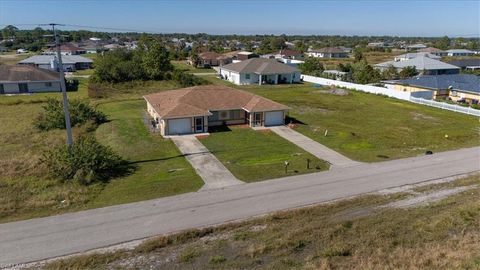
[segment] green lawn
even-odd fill
[[[249,91],[287,105],[291,108],[290,116],[299,122],[296,130],[313,139],[355,160],[371,162],[414,156],[423,154],[428,150],[436,152],[480,145],[480,123],[478,118],[459,113],[439,109],[381,96],[350,90],[348,95],[342,96],[326,93],[320,88],[316,88],[311,84],[284,85],[270,86],[237,86],[210,76],[205,76],[212,83],[223,84]],[[326,129],[329,135],[324,136]]]
[[[215,70],[214,70],[210,68],[196,68],[186,63],[186,60],[183,60],[179,61],[171,61],[171,62],[176,69],[182,70],[187,72],[188,73],[215,73]]]
[[[3,126],[0,130],[0,187],[2,195],[0,199],[0,223],[73,211],[116,204],[150,199],[197,190],[204,184],[171,141],[165,140],[160,136],[148,133],[142,121],[142,111],[145,105],[137,93],[136,100],[119,101],[111,100],[97,100],[98,109],[106,113],[111,121],[100,126],[95,134],[100,142],[110,146],[123,157],[136,166],[134,174],[112,180],[106,184],[95,184],[88,186],[82,186],[75,183],[64,183],[46,176],[46,171],[40,160],[42,150],[65,142],[65,130],[54,130],[46,132],[39,132],[32,126],[36,116],[42,111],[41,106],[47,96],[61,97],[58,93],[10,97],[0,96],[0,122]],[[70,92],[69,96],[87,97],[85,88],[77,92]],[[74,139],[80,134],[87,132],[85,128],[74,128]],[[11,103],[12,98],[19,103]]]
[[[269,130],[257,131],[247,127],[232,126],[227,128],[220,128],[216,131],[211,132],[209,136],[201,138],[201,142],[239,179],[248,182],[250,182],[287,176],[314,172],[328,169],[329,165],[325,162],[308,153],[302,149],[280,137]],[[289,161],[287,173],[285,173],[284,161]],[[307,159],[311,160],[310,170],[306,168],[307,163]],[[315,169],[318,164],[320,169]]]
[[[163,138],[159,135],[153,135],[148,132],[142,121],[142,112],[145,106],[145,101],[125,101],[102,104],[98,108],[109,116],[111,122],[101,125],[96,132],[97,139],[104,144],[110,146],[124,158],[134,163],[137,167],[134,174],[123,178],[117,179],[108,184],[90,205],[96,207],[162,197],[197,190],[202,186],[203,182],[172,142]]]

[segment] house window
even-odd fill
[[[250,74],[246,74],[245,77],[245,79],[250,80]]]
[[[220,120],[224,120],[229,118],[229,111],[222,111],[220,112],[219,113],[219,118]]]
[[[45,85],[45,87],[52,87],[52,83],[50,82],[46,82]]]
[[[0,84],[0,94],[4,94],[5,93],[4,90],[4,85],[2,84]]]

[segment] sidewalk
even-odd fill
[[[285,126],[277,126],[275,127],[270,127],[271,130],[280,136],[319,158],[328,162],[331,164],[332,168],[342,168],[356,166],[361,164],[360,162],[354,161],[309,138]]]

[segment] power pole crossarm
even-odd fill
[[[73,139],[71,126],[69,108],[67,95],[66,90],[65,77],[63,67],[61,51],[60,46],[59,36],[55,27],[55,26],[59,24],[51,23],[52,28],[55,40],[56,49],[57,55],[58,66],[60,75],[60,83],[63,99],[63,106],[67,135],[67,145],[70,146],[73,144]]]

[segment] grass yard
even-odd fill
[[[120,250],[73,257],[48,263],[43,269],[115,269],[119,268],[140,269],[317,269],[480,269],[480,177],[477,175],[460,181],[440,185],[442,188],[469,185],[471,189],[426,205],[418,205],[411,208],[379,208],[390,202],[408,198],[406,193],[386,195],[370,195],[344,201],[277,213],[243,222],[226,224],[217,227],[192,230],[148,240],[132,250]]]
[[[163,139],[159,136],[149,134],[143,124],[142,119],[143,102],[137,94],[136,100],[123,101],[102,100],[99,109],[107,113],[111,121],[100,126],[96,131],[96,135],[100,142],[109,145],[117,152],[137,167],[133,174],[112,180],[106,184],[95,184],[88,186],[82,186],[71,182],[64,183],[46,176],[46,171],[40,160],[42,149],[65,143],[65,130],[54,130],[46,132],[39,132],[32,126],[36,116],[42,111],[41,106],[47,96],[61,97],[58,93],[21,96],[0,96],[0,122],[3,126],[0,130],[0,187],[1,191],[0,202],[0,223],[110,205],[143,200],[198,190],[204,184],[171,141]],[[69,93],[70,97],[77,95],[86,98],[86,88],[77,92]],[[74,128],[74,137],[87,132],[85,128]]]
[[[407,102],[391,98],[350,90],[348,95],[342,96],[326,93],[327,88],[316,88],[311,84],[265,86],[237,86],[209,75],[204,77],[215,84],[224,84],[241,89],[246,90],[284,104],[291,108],[290,114],[298,123],[296,130],[313,139],[355,160],[371,162],[408,157],[424,154],[428,150],[436,152],[480,145],[480,123],[477,117]],[[324,136],[326,129],[329,135]]]
[[[187,64],[185,60],[180,60],[182,61],[171,61],[171,62],[175,68],[186,72],[189,73],[215,73],[215,70],[210,68],[196,68],[188,64]]]
[[[327,163],[319,159],[293,144],[287,141],[269,130],[263,130],[255,131],[250,128],[241,126],[232,126],[227,128],[223,127],[213,131],[210,135],[200,139],[202,143],[239,179],[243,181],[250,182],[300,174],[310,173],[322,170],[327,170],[329,166]],[[287,175],[285,172],[284,161],[289,161],[290,165],[288,166]],[[307,169],[307,159],[311,160],[310,169]],[[315,168],[319,165],[319,169]]]

